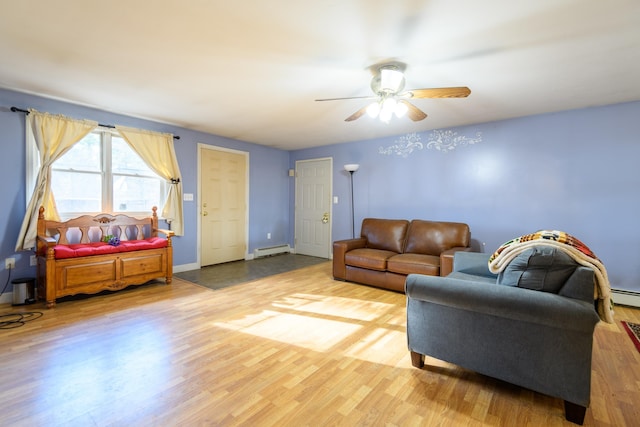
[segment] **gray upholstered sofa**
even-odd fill
[[[566,420],[582,424],[590,399],[592,344],[594,328],[600,319],[594,307],[594,280],[593,271],[576,263],[565,254],[552,248],[536,247],[521,254],[499,275],[492,274],[488,268],[489,254],[465,252],[457,252],[454,257],[453,272],[446,277],[411,274],[406,279],[408,344],[413,365],[420,368],[424,367],[424,355],[450,362],[470,370],[564,400]]]

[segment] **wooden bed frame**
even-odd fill
[[[173,269],[172,260],[173,256],[171,238],[175,232],[158,228],[157,207],[152,207],[152,217],[136,218],[125,215],[100,214],[95,216],[85,215],[63,222],[44,219],[44,208],[40,207],[39,211],[36,248],[37,262],[37,291],[38,299],[45,300],[48,308],[54,307],[57,298],[78,294],[92,294],[107,290],[119,290],[131,285],[139,285],[157,278],[165,278],[167,284],[171,284]],[[56,246],[65,245],[69,248],[85,245],[89,246],[103,240],[104,236],[117,235],[122,242],[130,241],[131,245],[146,239],[158,238],[158,233],[165,234],[167,242],[166,247],[103,254],[56,259]]]

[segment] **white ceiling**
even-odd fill
[[[178,0],[134,1],[60,0],[38,1],[0,0],[0,87],[22,91],[282,149],[297,149],[570,109],[640,100],[640,0],[420,0]],[[412,101],[430,116],[417,124],[404,117],[386,125],[365,116],[351,123],[343,120],[368,102],[364,100],[314,102],[318,98],[370,95],[370,66],[390,60],[406,63],[406,89],[466,85],[473,91],[468,98]]]

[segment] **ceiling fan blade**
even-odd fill
[[[413,89],[406,92],[410,98],[463,98],[468,96],[471,92],[468,87],[449,87],[445,88],[439,88],[417,89]]]
[[[349,97],[335,98],[315,99],[315,101],[333,101],[342,100],[361,99],[375,99],[378,97],[374,96],[358,96],[356,97]]]
[[[368,107],[369,106],[365,106],[357,111],[353,114],[344,120],[347,122],[353,121],[361,117],[366,111]]]
[[[399,101],[408,107],[407,115],[411,120],[416,121],[420,121],[426,118],[427,114],[409,102],[405,100],[399,100]]]

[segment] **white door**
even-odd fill
[[[247,153],[208,148],[201,145],[199,150],[200,162],[200,231],[201,266],[209,265],[244,259],[247,246],[247,196],[246,179],[248,158]]]
[[[317,160],[296,161],[296,176],[295,185],[296,189],[295,216],[295,253],[300,254],[325,258],[330,258],[331,236],[332,159],[315,159]]]

